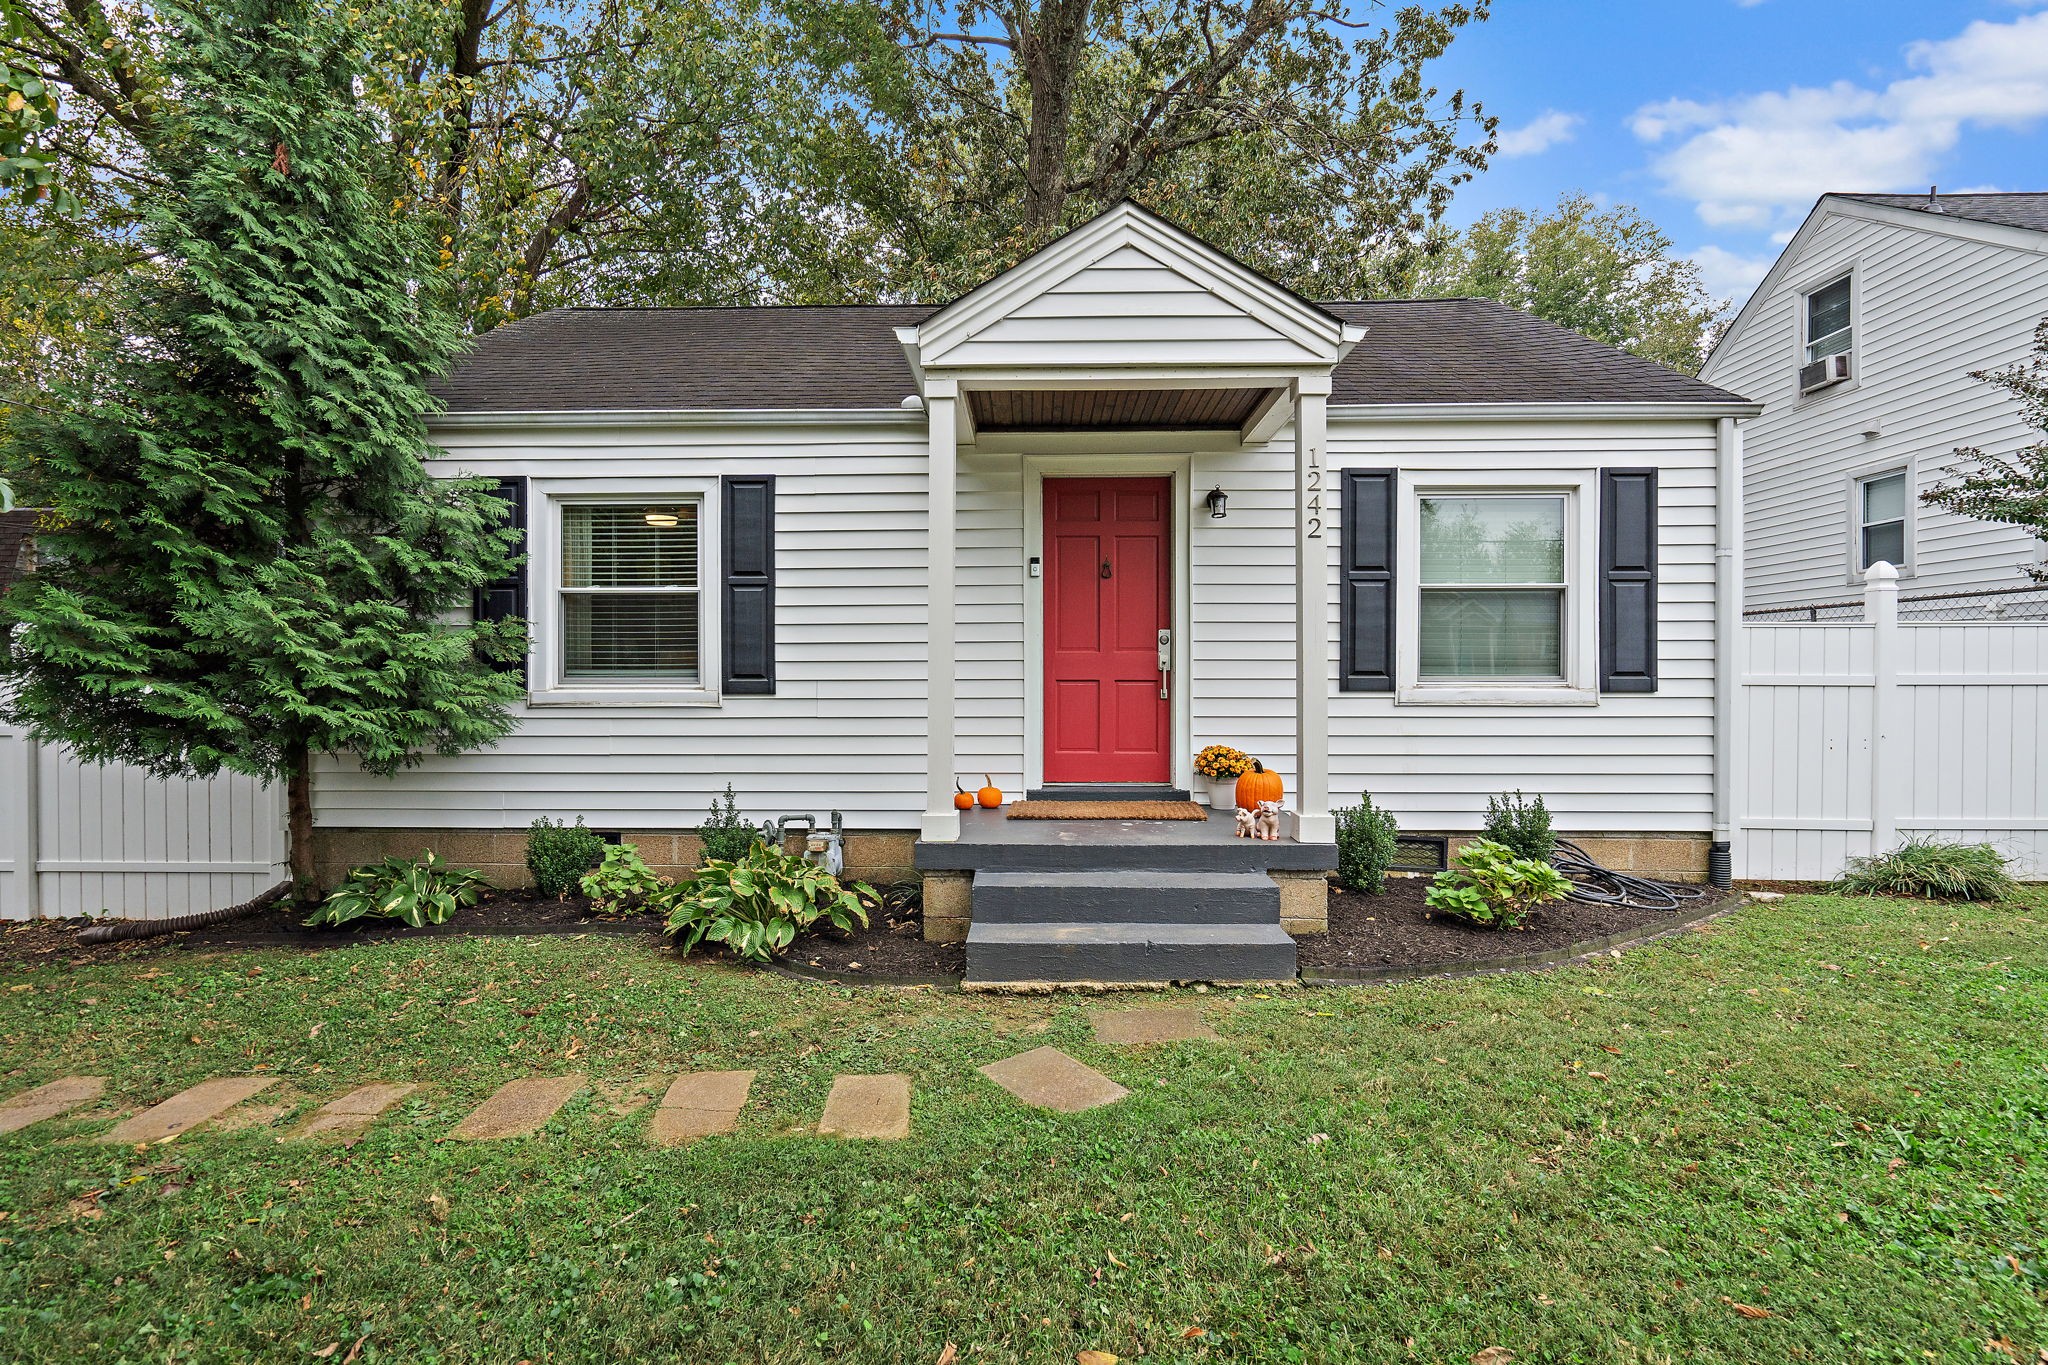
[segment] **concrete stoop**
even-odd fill
[[[1078,872],[1048,871],[980,873],[973,884],[973,918],[967,935],[967,988],[1015,987],[1081,983],[1131,985],[1152,983],[1292,980],[1297,969],[1295,941],[1281,926],[1279,886],[1263,873],[1115,870]]]

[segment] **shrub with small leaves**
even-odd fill
[[[559,898],[576,888],[581,878],[600,864],[607,846],[598,835],[586,828],[580,816],[573,827],[541,816],[530,826],[526,844],[525,861],[537,888],[545,895]]]
[[[1509,848],[1519,857],[1546,862],[1555,850],[1557,840],[1552,828],[1551,816],[1542,797],[1527,798],[1519,789],[1489,800],[1484,837]]]
[[[1455,866],[1438,874],[1425,896],[1425,904],[1431,909],[1482,927],[1514,929],[1525,927],[1537,906],[1567,897],[1572,884],[1546,861],[1519,857],[1510,847],[1484,837],[1465,844],[1453,859]]]
[[[1392,814],[1375,806],[1368,793],[1362,793],[1359,805],[1340,808],[1334,812],[1338,858],[1338,881],[1345,890],[1379,895],[1384,889],[1384,878],[1396,855],[1397,824]]]
[[[612,913],[623,913],[643,908],[672,884],[653,872],[641,858],[634,844],[622,843],[605,847],[600,865],[581,879],[580,888],[596,910]]]
[[[744,857],[757,841],[762,840],[762,830],[741,817],[738,811],[733,786],[728,782],[722,798],[713,798],[707,818],[698,828],[703,861],[735,861]]]
[[[2008,860],[1989,843],[1963,844],[1924,839],[1910,839],[1883,855],[1853,859],[1829,889],[1845,894],[1862,895],[1911,896],[1958,900],[1993,901],[2005,899],[2018,889],[2008,870]]]
[[[474,905],[490,884],[475,870],[450,866],[430,851],[417,861],[393,857],[354,869],[340,886],[325,899],[304,922],[309,927],[334,927],[363,918],[397,919],[415,928],[447,921],[457,909]]]
[[[669,932],[679,935],[684,953],[703,941],[721,942],[743,959],[764,963],[788,948],[797,935],[824,919],[843,932],[869,924],[864,902],[879,899],[872,887],[856,882],[850,888],[809,860],[756,844],[741,859],[708,861],[690,882],[680,884],[667,899]]]

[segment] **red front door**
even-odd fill
[[[1045,589],[1045,782],[1164,783],[1170,780],[1167,675],[1160,672],[1160,632],[1170,629],[1171,480],[1164,478],[1064,478],[1043,481]]]

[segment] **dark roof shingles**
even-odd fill
[[[1916,210],[1934,216],[1947,216],[2048,233],[2048,192],[2015,192],[2010,193],[1952,194],[1931,196],[1924,194],[1842,194],[1841,198],[1883,206]]]
[[[918,323],[938,310],[929,304],[805,307],[669,309],[562,309],[509,324],[480,338],[436,391],[451,413],[788,409],[885,409],[898,407],[917,388],[892,328]],[[1742,402],[1732,394],[1488,299],[1324,303],[1328,312],[1369,331],[1333,375],[1333,403],[1378,405],[1411,403]]]

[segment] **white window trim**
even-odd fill
[[[1795,372],[1809,363],[1807,349],[1812,339],[1808,334],[1810,296],[1845,279],[1850,282],[1850,345],[1846,353],[1851,368],[1848,380],[1808,394],[1796,394],[1800,401],[1814,401],[1859,387],[1862,374],[1861,349],[1864,333],[1864,311],[1862,289],[1862,266],[1859,259],[1844,263],[1837,263],[1808,277],[1798,288],[1795,297]]]
[[[715,706],[720,704],[723,581],[718,482],[715,478],[653,480],[534,480],[530,483],[528,593],[534,639],[530,649],[530,706]],[[562,506],[574,503],[610,503],[682,499],[699,502],[699,683],[667,685],[642,681],[607,685],[563,680],[561,574]]]
[[[1902,473],[1907,481],[1904,517],[1904,563],[1894,565],[1901,579],[1913,577],[1916,569],[1917,513],[1919,502],[1919,484],[1916,461],[1909,458],[1875,463],[1855,469],[1846,476],[1844,490],[1846,517],[1845,582],[1859,588],[1864,582],[1861,560],[1863,520],[1863,487],[1868,481]]]
[[[1598,637],[1595,609],[1599,571],[1597,523],[1598,471],[1586,469],[1545,471],[1539,479],[1506,481],[1498,472],[1401,473],[1397,514],[1396,617],[1396,704],[1417,705],[1598,706]],[[1424,681],[1419,677],[1421,580],[1420,504],[1424,496],[1474,494],[1565,496],[1566,575],[1562,648],[1563,682]]]

